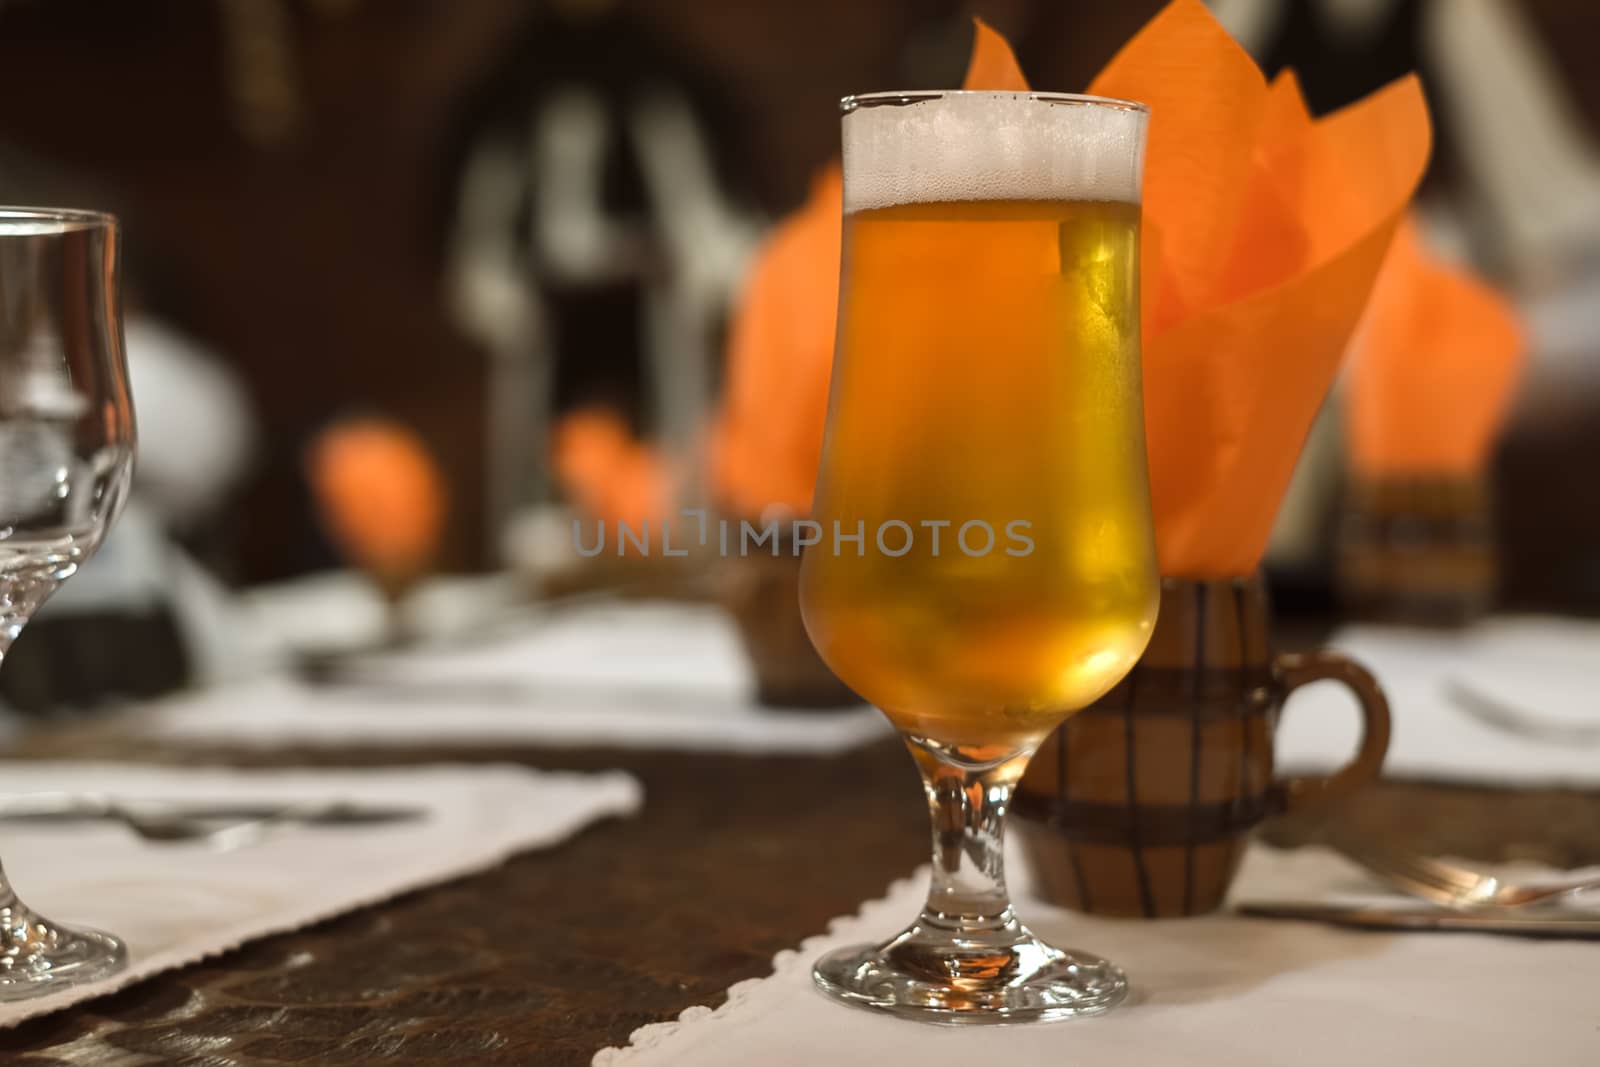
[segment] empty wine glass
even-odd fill
[[[95,552],[120,510],[131,478],[135,447],[135,424],[123,354],[119,294],[119,230],[114,217],[90,211],[0,207],[0,665],[23,627],[51,593]],[[0,1000],[20,1000],[104,976],[123,967],[126,949],[114,936],[51,922],[21,902],[0,869]]]

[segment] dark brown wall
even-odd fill
[[[464,503],[479,497],[480,356],[446,325],[425,226],[435,206],[433,152],[459,89],[486,62],[500,36],[522,16],[511,0],[447,3],[400,0],[360,4],[344,17],[324,19],[296,6],[293,52],[304,106],[300,135],[278,147],[259,147],[239,131],[226,90],[219,5],[198,0],[61,0],[0,8],[0,138],[72,168],[106,191],[125,218],[134,262],[159,261],[157,302],[167,303],[185,327],[235,360],[255,396],[269,437],[264,467],[244,502],[250,521],[238,524],[240,571],[251,578],[278,573],[300,561],[303,530],[297,453],[305,432],[338,411],[363,401],[413,423],[437,450]],[[450,540],[448,564],[470,563],[483,537],[476,508],[459,508]]]

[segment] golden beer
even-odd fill
[[[1139,372],[1138,205],[1117,200],[965,199],[849,209],[844,219],[841,303],[829,424],[815,502],[822,539],[806,553],[800,594],[807,628],[822,657],[847,685],[885,711],[903,732],[944,745],[1014,751],[1037,742],[1069,712],[1089,704],[1123,677],[1144,650],[1154,619],[1158,583],[1150,523]]]

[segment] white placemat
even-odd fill
[[[1371,626],[1349,626],[1332,636],[1327,646],[1354,656],[1376,675],[1390,699],[1394,730],[1384,773],[1389,776],[1513,785],[1600,785],[1600,738],[1585,744],[1525,737],[1488,724],[1466,712],[1451,696],[1452,683],[1520,708],[1546,722],[1568,725],[1591,724],[1600,732],[1600,622],[1545,617],[1495,618],[1458,632]],[[1324,769],[1344,761],[1355,748],[1358,726],[1352,697],[1335,683],[1319,683],[1301,690],[1289,703],[1277,743],[1281,763],[1290,769]]]
[[[368,745],[621,747],[759,753],[832,754],[891,735],[887,721],[871,707],[792,712],[761,707],[753,700],[755,681],[735,631],[723,612],[711,606],[640,602],[574,609],[547,622],[472,645],[365,661],[359,684],[312,686],[280,675],[243,681],[164,701],[146,710],[142,727],[167,739],[270,747]]]
[[[949,1028],[899,1020],[835,1004],[813,988],[809,968],[816,957],[839,946],[888,938],[914,916],[926,890],[925,872],[919,872],[855,915],[835,920],[829,932],[775,958],[773,976],[734,985],[724,1006],[689,1008],[679,1020],[637,1030],[629,1048],[603,1050],[593,1059],[597,1067],[648,1067],[683,1064],[710,1067],[915,1064],[919,1067],[970,1067],[974,1064],[1129,1064],[1146,1067],[1345,1067],[1357,1064],[1586,1067],[1600,1061],[1600,1024],[1592,993],[1600,983],[1600,948],[1592,942],[1543,942],[1469,934],[1386,934],[1227,916],[1153,922],[1083,917],[1018,897],[1022,918],[1046,939],[1106,955],[1126,968],[1135,989],[1128,1004],[1104,1016],[1036,1026]],[[1237,889],[1240,896],[1302,899],[1333,891],[1366,889],[1363,877],[1331,853],[1312,851],[1278,855],[1260,847],[1249,855]]]
[[[251,846],[221,853],[197,844],[147,844],[121,825],[98,822],[0,822],[0,856],[21,898],[52,920],[104,929],[120,936],[129,948],[129,966],[117,975],[24,1002],[0,1004],[0,1026],[8,1026],[239,946],[252,939],[292,930],[422,887],[493,867],[517,852],[554,845],[596,819],[633,813],[642,801],[638,783],[621,771],[601,774],[550,773],[509,766],[442,766],[380,771],[225,771],[101,764],[28,763],[0,764],[0,782],[8,793],[93,791],[123,800],[313,802],[329,799],[426,809],[422,819],[356,827],[281,827]]]

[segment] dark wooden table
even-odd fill
[[[646,786],[646,804],[639,817],[595,825],[560,847],[523,855],[492,872],[411,894],[172,973],[0,1035],[0,1062],[33,1065],[171,1064],[198,1067],[306,1063],[583,1065],[603,1046],[624,1044],[636,1026],[673,1017],[690,1005],[719,1003],[730,983],[768,973],[773,954],[815,933],[925,860],[926,838],[918,783],[905,752],[889,741],[841,757],[818,759],[589,751],[371,752],[205,753],[204,763],[369,765],[467,759],[519,760],[542,767],[627,768]],[[1485,858],[1526,857],[1566,865],[1600,862],[1600,795],[1553,790],[1516,792],[1386,782],[1351,801],[1336,817],[1406,844]],[[20,755],[199,762],[192,754],[132,740],[117,729],[102,727],[30,739]],[[1306,821],[1267,826],[1269,840],[1288,845],[1315,838],[1320,824]]]

